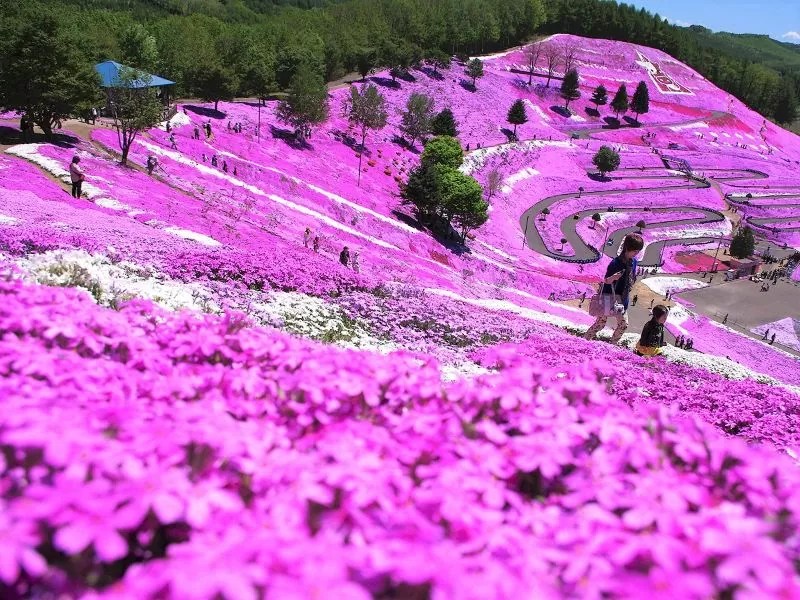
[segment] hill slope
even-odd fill
[[[797,138],[763,119],[660,50],[622,43],[555,35],[544,43],[576,45],[582,97],[567,112],[539,66],[529,87],[522,48],[486,58],[486,75],[472,88],[458,63],[440,73],[427,66],[394,83],[386,72],[368,79],[387,98],[389,126],[367,137],[360,187],[353,132],[341,112],[348,89],[332,90],[330,119],[298,145],[276,117],[276,104],[183,104],[170,123],[178,147],[172,148],[164,124],[139,138],[130,153],[135,169],[116,164],[117,134],[101,123],[83,137],[67,130],[60,144],[13,144],[0,158],[0,245],[5,276],[0,284],[0,378],[2,470],[0,533],[12,550],[0,568],[0,595],[30,595],[38,590],[91,597],[254,598],[314,597],[367,598],[635,597],[644,589],[682,598],[719,596],[792,597],[800,593],[797,560],[799,362],[791,348],[773,346],[700,314],[678,291],[700,281],[681,263],[743,222],[759,223],[772,244],[798,244]],[[398,140],[400,113],[412,92],[424,92],[454,112],[467,154],[461,169],[485,183],[493,172],[501,178],[487,222],[465,246],[439,243],[400,203],[398,189],[420,156]],[[668,326],[695,339],[696,352],[668,346],[662,358],[639,358],[628,349],[639,336],[628,332],[621,347],[576,338],[592,320],[578,305],[581,294],[591,294],[624,232],[647,219],[643,257],[662,273],[635,288],[643,299],[678,290]],[[650,86],[651,108],[636,121],[616,120],[587,102],[597,84],[634,86],[642,79]],[[602,144],[619,149],[622,169],[607,178],[593,177],[592,156]],[[65,192],[66,166],[77,153],[87,174],[84,200]],[[509,106],[522,98],[529,118],[513,142],[504,130]],[[360,251],[357,271],[338,262],[343,246]],[[141,168],[150,154],[161,162],[153,177]],[[6,114],[5,132],[12,136],[18,122]],[[194,135],[210,121],[213,136]]]

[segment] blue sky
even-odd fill
[[[800,43],[800,0],[627,0],[626,3],[646,9],[661,16],[678,25],[699,24],[715,31],[727,31],[737,33],[755,33],[766,34],[777,40]]]

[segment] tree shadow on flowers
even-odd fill
[[[313,146],[305,139],[299,136],[292,130],[281,128],[271,124],[270,127],[270,132],[273,138],[282,140],[289,146],[294,149],[303,150],[313,150]]]
[[[368,79],[380,86],[392,89],[401,89],[401,84],[395,80],[388,78],[377,76],[375,76]]]
[[[4,126],[0,126],[0,145],[12,145],[24,143],[48,143],[43,134],[35,131],[29,134],[27,140],[24,139],[20,130],[16,127]],[[74,147],[81,141],[76,137],[62,133],[54,133],[49,143],[64,148]]]
[[[194,113],[200,116],[209,118],[220,119],[224,118],[227,115],[221,111],[206,107],[194,105],[185,105],[185,109]]]
[[[572,115],[569,110],[562,106],[557,105],[553,105],[549,107],[551,111],[565,118],[570,118]]]
[[[436,71],[432,68],[428,66],[421,66],[418,70],[426,75],[430,78],[435,80],[440,81],[444,80],[444,75],[438,71]]]

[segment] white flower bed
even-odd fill
[[[654,292],[663,296],[669,292],[674,293],[686,290],[705,288],[709,285],[705,282],[693,279],[677,277],[648,277],[641,280],[643,284],[649,288]]]
[[[113,262],[109,257],[98,254],[90,254],[82,250],[56,250],[15,259],[1,255],[2,259],[16,265],[26,279],[45,285],[75,287],[87,290],[100,305],[113,306],[119,302],[134,298],[148,299],[170,310],[190,309],[206,312],[218,312],[219,308],[211,299],[210,293],[198,284],[188,284],[172,280],[152,270],[127,261]]]

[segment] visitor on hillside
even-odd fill
[[[166,132],[169,133],[171,132],[171,125],[169,121],[167,121],[166,124]]]
[[[193,139],[198,140],[200,139],[200,131],[198,126],[194,126],[193,133]]]
[[[24,113],[20,120],[20,129],[24,142],[28,143],[28,120]]]
[[[311,232],[310,228],[307,227],[304,232],[303,237],[304,248],[308,248],[309,247],[309,243],[311,239]]]
[[[636,279],[636,270],[638,266],[638,262],[635,257],[644,248],[643,237],[637,233],[630,233],[624,238],[619,255],[609,263],[601,289],[601,295],[603,312],[588,329],[585,335],[586,340],[594,340],[598,332],[605,326],[609,316],[616,318],[616,327],[610,339],[613,344],[617,343],[628,326],[628,318],[627,313],[630,291]]]
[[[729,314],[727,312],[723,319],[722,323],[725,324],[727,323]]]
[[[80,198],[82,194],[82,184],[85,179],[85,174],[80,165],[80,156],[74,156],[69,167],[70,178],[72,186],[71,195],[75,198]]]
[[[652,309],[654,304],[654,299],[651,299],[650,303],[649,308]]]
[[[683,335],[679,335],[675,342],[675,346],[679,348],[682,348],[683,346],[683,342],[684,340]]]
[[[349,265],[350,255],[349,249],[346,245],[340,253],[339,259],[341,264],[346,267]]]
[[[639,340],[635,348],[635,353],[639,356],[655,356],[662,353],[661,348],[665,345],[664,338],[664,324],[667,320],[668,310],[664,305],[656,305],[653,310],[653,316],[644,326]]]
[[[766,340],[769,334],[769,329],[767,329],[764,333],[762,339],[762,340]]]
[[[315,236],[313,242],[313,249],[315,253],[318,253],[320,249],[320,240],[319,236]]]
[[[150,154],[147,159],[146,166],[148,175],[152,175],[153,171],[157,166],[158,162],[156,157]]]
[[[212,129],[211,122],[209,121],[204,125],[205,129],[206,138],[210,138],[212,134]]]
[[[218,165],[217,155],[215,154],[216,155],[212,155],[211,161],[211,165],[214,167],[217,167]]]
[[[352,255],[351,266],[355,273],[360,273],[360,252],[357,248]]]
[[[174,133],[170,133],[169,140],[171,145],[171,149],[178,150],[175,137]]]
[[[98,116],[98,112],[96,108],[92,106],[90,113],[91,120],[91,124],[94,125],[96,124],[96,120]]]
[[[636,306],[636,305],[638,301],[638,294],[635,294],[632,300],[632,306]]]
[[[227,124],[227,128],[230,133],[233,129],[233,127],[231,121],[228,121]]]
[[[233,171],[233,175],[234,177],[238,176],[237,169],[236,165],[235,167],[234,165]]]
[[[770,340],[770,345],[773,345],[775,341],[776,337],[776,333],[773,333]]]
[[[584,302],[586,298],[586,292],[583,292],[581,296],[581,301],[580,299],[579,307],[582,307]]]
[[[226,160],[223,160],[222,168],[225,173],[229,172],[228,171],[228,165]]]
[[[685,349],[690,350],[690,352],[693,348],[693,339],[689,338],[687,343],[685,343]]]

